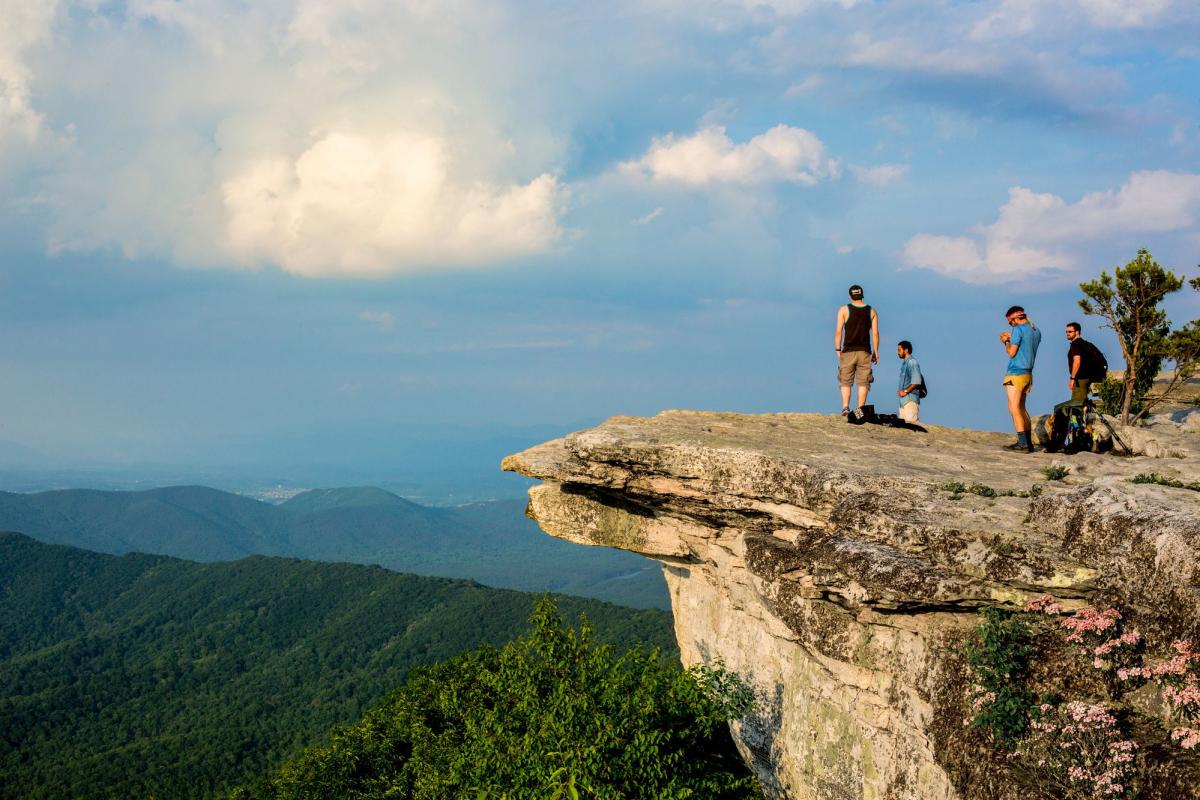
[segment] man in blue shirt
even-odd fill
[[[919,364],[912,354],[912,344],[906,340],[898,343],[897,354],[901,362],[897,395],[899,399],[899,417],[903,420],[910,423],[917,423],[919,416],[920,394],[919,389],[923,382]]]
[[[1022,307],[1013,305],[1006,313],[1006,318],[1012,329],[1001,333],[1000,339],[1009,357],[1008,365],[1002,383],[1006,391],[1008,406],[1017,435],[1017,442],[1005,446],[1006,449],[1023,451],[1032,453],[1034,449],[1031,437],[1032,422],[1026,407],[1026,398],[1032,386],[1032,374],[1037,352],[1041,339],[1041,332],[1028,319]]]

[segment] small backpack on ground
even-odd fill
[[[873,405],[868,404],[859,407],[851,411],[847,417],[847,421],[851,424],[860,425],[874,422],[876,417],[875,411]]]
[[[1093,450],[1093,435],[1084,404],[1076,401],[1068,401],[1055,406],[1052,421],[1052,429],[1049,442],[1046,447],[1047,452],[1060,452],[1067,454]]]
[[[888,414],[877,414],[872,421],[875,424],[883,426],[902,429],[924,433],[928,433],[927,429],[917,424],[908,422],[902,419],[897,414]]]

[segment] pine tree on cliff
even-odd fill
[[[1120,416],[1124,424],[1129,424],[1149,410],[1144,401],[1165,359],[1176,362],[1176,381],[1180,380],[1180,374],[1194,367],[1199,354],[1195,320],[1172,335],[1168,316],[1160,306],[1165,297],[1183,288],[1184,279],[1161,266],[1146,249],[1142,247],[1133,260],[1123,267],[1116,267],[1112,277],[1103,271],[1098,279],[1079,284],[1085,297],[1077,302],[1085,314],[1100,316],[1105,322],[1102,326],[1115,330],[1125,363],[1120,404]],[[1194,288],[1200,289],[1200,277],[1189,282]]]

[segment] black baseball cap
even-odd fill
[[[851,299],[862,299],[863,295],[863,289],[860,285],[854,284],[849,289],[849,295]]]

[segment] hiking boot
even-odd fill
[[[844,406],[841,412],[841,416],[848,417],[850,413],[850,410],[848,406]]]
[[[1034,453],[1034,448],[1032,444],[1027,445],[1019,442],[1014,442],[1003,446],[1003,449],[1014,451],[1018,451],[1030,453]]]

